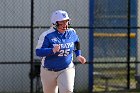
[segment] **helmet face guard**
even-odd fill
[[[51,17],[51,22],[54,26],[57,22],[57,21],[70,20],[70,19],[67,12],[66,11],[58,10],[54,12]]]

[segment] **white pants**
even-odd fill
[[[45,69],[41,66],[41,74],[40,72],[41,80],[42,84],[44,93],[58,93],[58,86],[59,88],[59,93],[73,93],[74,85],[75,71],[75,67],[66,68],[66,69],[56,72],[52,71],[49,71]]]

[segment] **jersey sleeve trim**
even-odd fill
[[[74,51],[76,55],[76,57],[81,55],[81,50],[76,50]]]

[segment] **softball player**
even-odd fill
[[[75,30],[71,28],[68,28],[69,23],[70,19],[66,11],[58,10],[53,13],[51,17],[51,22],[53,26],[52,28],[51,28],[47,31],[41,34],[39,38],[38,43],[36,47],[36,55],[40,57],[42,57],[41,66],[41,73],[40,73],[42,85],[43,85],[43,89],[44,93],[58,93],[58,87],[59,89],[59,93],[73,93],[74,85],[75,71],[75,67],[73,63],[73,52],[75,52],[77,58],[83,65],[86,61],[86,59],[82,56],[81,55],[80,45],[78,35],[77,35]]]

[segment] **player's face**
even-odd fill
[[[60,33],[62,33],[66,31],[68,27],[69,21],[70,20],[65,20],[61,21],[58,21],[58,27],[57,28]]]

